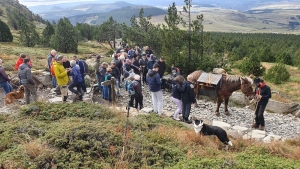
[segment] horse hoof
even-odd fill
[[[224,114],[226,115],[230,115],[231,114],[227,111],[226,110]]]
[[[216,117],[217,116],[220,116],[220,113],[219,112],[215,112]]]

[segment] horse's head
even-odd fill
[[[254,94],[252,84],[253,84],[253,80],[251,78],[247,77],[243,77],[239,78],[241,79],[241,90],[248,98],[250,100],[253,98]]]

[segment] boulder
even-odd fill
[[[236,130],[228,130],[227,133],[227,135],[232,137],[236,139],[243,137],[242,136],[242,134]]]
[[[282,137],[277,135],[269,134],[271,135],[266,136],[263,140],[263,142],[268,143],[270,143],[274,141],[278,141],[282,139]]]
[[[286,103],[275,101],[270,99],[267,105],[266,110],[267,111],[276,113],[287,114],[291,113],[295,111],[300,110],[300,106],[299,103]]]
[[[228,130],[231,126],[230,124],[224,122],[213,120],[212,125],[213,126],[217,126],[223,128],[224,130]]]
[[[50,75],[49,76],[49,72],[48,71],[48,75],[44,75],[41,77],[40,78],[41,82],[46,86],[48,87],[52,87],[52,79]]]
[[[257,130],[252,130],[252,131],[246,134],[241,138],[246,139],[253,139],[259,141],[260,141],[266,136],[266,132],[265,131]]]
[[[233,92],[229,99],[229,101],[234,103],[235,104],[239,105],[244,106],[249,104],[249,99],[241,92]]]
[[[62,97],[55,97],[48,100],[50,103],[61,103],[62,101]]]
[[[139,111],[142,111],[140,112],[151,113],[153,110],[153,108],[149,108],[145,107]]]
[[[296,117],[300,117],[300,110],[298,110],[294,112],[293,111],[293,115]]]
[[[233,126],[232,129],[238,131],[240,133],[245,132],[249,130],[247,127],[235,126]]]

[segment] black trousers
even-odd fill
[[[142,80],[143,84],[144,84],[148,83],[146,81],[147,71],[148,73],[147,69],[143,69],[142,76],[143,74]]]
[[[139,94],[135,94],[134,96],[135,100],[135,107],[137,110],[138,106],[139,104],[140,111],[143,107],[143,95]]]
[[[130,98],[129,107],[135,107],[133,106],[134,102],[134,98],[135,99],[134,95],[130,95]]]
[[[257,107],[255,113],[256,117],[255,115],[255,122],[259,127],[259,125],[264,126],[265,126],[264,116],[264,112],[266,107],[266,105],[257,105]]]
[[[192,103],[182,103],[182,115],[183,119],[187,120],[188,119],[190,114],[191,108]]]

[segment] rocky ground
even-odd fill
[[[230,114],[232,115],[228,116],[223,114],[224,110],[223,104],[221,105],[220,110],[221,115],[217,117],[214,113],[216,106],[216,104],[211,101],[205,100],[197,100],[199,108],[192,107],[191,116],[199,118],[204,119],[206,123],[219,126],[227,130],[228,134],[234,137],[242,137],[245,139],[253,138],[259,140],[263,140],[268,143],[271,139],[275,139],[298,138],[300,133],[300,119],[291,115],[293,114],[286,115],[270,113],[265,112],[265,131],[252,130],[251,126],[253,122],[253,118],[254,112],[246,107],[242,108],[233,107],[229,107]],[[54,89],[46,88],[44,89],[39,89],[38,92],[39,101],[50,102],[61,102],[61,97],[56,95]],[[164,105],[163,107],[164,113],[167,117],[171,115],[176,109],[175,105],[171,99],[171,93],[164,91]],[[102,99],[101,94],[96,91],[92,97],[91,93],[84,95],[84,101],[111,106],[107,101]],[[144,106],[146,108],[138,113],[148,112],[152,109],[151,96],[147,86],[144,86],[143,88],[144,102]],[[121,92],[121,96],[117,100],[117,107],[123,108],[127,105],[129,98],[126,91],[122,87]],[[11,113],[13,109],[5,107],[0,108],[0,113]],[[0,98],[4,98],[4,92],[2,88],[0,90]],[[71,104],[72,100],[72,96],[70,91],[68,100]],[[20,104],[24,104],[24,101],[16,101]],[[3,105],[3,99],[1,99],[0,104]],[[88,92],[92,89],[88,88]]]

